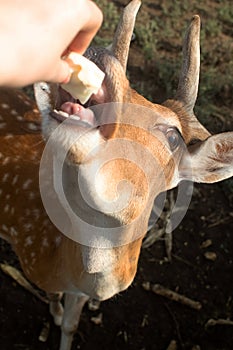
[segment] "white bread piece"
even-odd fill
[[[105,74],[92,62],[83,56],[75,52],[71,52],[65,59],[68,63],[70,67],[71,72],[71,76],[70,81],[66,84],[61,85],[63,89],[70,93],[73,97],[77,99],[83,104],[87,102],[90,97],[93,93],[97,93],[101,86],[104,79]]]

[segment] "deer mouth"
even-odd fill
[[[98,123],[97,119],[94,113],[91,108],[91,106],[108,102],[107,94],[106,92],[105,83],[103,83],[101,87],[97,93],[92,95],[88,101],[84,104],[83,104],[66,91],[60,86],[58,88],[58,92],[55,107],[52,111],[51,116],[54,119],[59,123],[61,123],[67,120],[73,123],[88,127],[97,127]]]
[[[114,67],[116,63],[112,63],[112,58],[107,51],[106,51],[91,48],[87,50],[85,55],[88,59],[95,63],[105,74],[105,78],[100,89],[96,94],[92,94],[88,101],[84,104],[77,100],[69,93],[59,86],[56,101],[55,108],[52,112],[51,116],[55,119],[60,123],[64,121],[69,119],[72,123],[82,124],[82,126],[91,127],[96,127],[98,123],[97,119],[94,113],[91,108],[92,106],[114,101],[116,100],[115,89],[117,78]]]
[[[123,92],[126,82],[128,83],[125,73],[119,61],[107,50],[99,48],[89,48],[84,56],[93,62],[105,73],[105,77],[101,87],[97,93],[92,95],[88,101],[83,105],[80,101],[75,99],[66,91],[60,86],[59,86],[56,99],[55,107],[51,114],[51,115],[59,124],[66,120],[81,126],[95,128],[98,124],[98,116],[96,116],[91,107],[97,105],[112,102],[123,102]]]

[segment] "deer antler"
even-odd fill
[[[187,31],[184,39],[183,48],[183,59],[181,71],[179,81],[178,88],[175,97],[175,99],[183,103],[185,108],[189,114],[193,114],[193,109],[196,101],[198,90],[199,79],[200,61],[200,17],[197,15],[195,15]]]
[[[184,132],[183,136],[187,143],[191,141],[196,139],[203,140],[207,139],[210,135],[209,131],[198,121],[193,111],[197,96],[198,90],[199,81],[200,59],[200,18],[197,14],[193,18],[191,23],[186,32],[183,44],[183,58],[181,70],[178,87],[174,99],[170,100],[166,100],[163,104],[177,113],[180,109],[180,103],[181,103],[185,111],[189,117],[187,119],[187,124],[184,128]],[[188,132],[191,127],[192,133]],[[176,101],[180,102],[177,104]]]
[[[131,39],[134,27],[136,16],[141,4],[141,0],[132,0],[127,6],[122,13],[116,32],[114,38],[111,50],[114,56],[118,59],[122,66],[125,72],[126,71],[129,49]]]

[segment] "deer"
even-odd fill
[[[214,183],[233,176],[233,131],[212,135],[196,118],[194,111],[198,90],[200,63],[200,17],[195,14],[186,32],[183,45],[183,59],[177,92],[174,97],[161,104],[152,103],[132,89],[126,75],[126,69],[130,42],[136,18],[141,2],[137,0],[132,0],[125,8],[121,16],[111,49],[89,47],[84,56],[94,62],[106,75],[100,92],[92,96],[84,107],[58,85],[41,82],[34,84],[36,103],[20,91],[1,89],[0,133],[1,137],[1,182],[0,191],[1,219],[0,236],[10,243],[18,258],[25,276],[37,286],[47,293],[50,301],[50,310],[56,324],[61,326],[60,350],[71,350],[73,336],[77,328],[83,307],[90,298],[105,300],[126,289],[132,282],[135,276],[141,247],[154,201],[161,192],[174,188],[183,180],[201,183]],[[61,301],[64,293],[64,307]]]

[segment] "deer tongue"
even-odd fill
[[[67,117],[72,117],[70,118],[75,119],[76,116],[76,119],[84,122],[90,125],[91,126],[95,126],[96,122],[94,114],[91,109],[83,107],[82,105],[77,103],[71,102],[66,102],[62,104],[60,108],[61,111],[66,113],[67,115]],[[65,119],[65,114],[63,114],[63,115]]]

